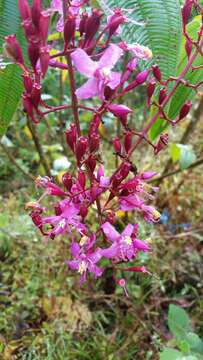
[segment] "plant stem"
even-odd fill
[[[72,104],[73,114],[78,136],[79,137],[81,136],[81,132],[79,119],[78,108],[78,102],[77,97],[75,93],[75,86],[74,71],[70,55],[69,53],[66,57],[68,66],[69,78],[70,84],[70,88]]]
[[[27,119],[27,125],[32,135],[35,146],[40,158],[40,161],[44,168],[46,174],[50,177],[51,177],[51,172],[49,166],[49,165],[46,158],[41,144],[39,140],[38,133],[37,135],[36,127],[31,123],[29,119]]]

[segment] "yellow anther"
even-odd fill
[[[132,244],[132,240],[130,236],[124,236],[123,240],[126,244],[131,245]]]
[[[78,271],[81,275],[87,270],[87,263],[84,261],[82,261],[79,266]]]

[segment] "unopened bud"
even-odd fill
[[[161,71],[158,65],[152,65],[152,68],[153,74],[157,81],[158,80],[160,83],[162,79]]]
[[[22,20],[27,20],[25,19],[30,18],[31,14],[30,8],[27,0],[18,0],[18,6],[19,10]]]
[[[179,114],[178,121],[179,121],[187,116],[192,106],[192,102],[191,101],[187,101],[182,107]]]
[[[126,127],[127,123],[127,115],[133,111],[125,105],[115,104],[111,104],[108,106],[108,110],[114,114],[114,115],[120,119],[124,127]]]
[[[187,38],[186,40],[185,47],[186,52],[188,59],[190,57],[192,49],[192,45],[193,46],[191,41]]]
[[[34,69],[35,69],[36,65],[40,55],[40,51],[39,42],[37,41],[31,41],[29,44],[28,48],[27,50],[29,59],[31,64]]]
[[[182,16],[183,26],[185,27],[186,25],[192,10],[193,4],[193,0],[186,0],[184,5],[182,9]]]
[[[114,138],[112,142],[113,142],[113,145],[116,153],[120,154],[121,152],[122,147],[121,144],[120,140],[117,136],[117,138]]]
[[[32,90],[33,84],[31,77],[27,74],[22,74],[24,87],[27,93],[30,94]]]
[[[88,212],[88,207],[84,204],[83,203],[80,207],[80,215],[81,215],[83,219],[87,216]]]
[[[93,9],[92,14],[87,20],[86,25],[85,42],[86,44],[87,40],[89,43],[93,38],[97,32],[100,26],[100,22],[102,14],[101,13],[98,9]]]
[[[41,0],[33,0],[33,4],[31,8],[31,13],[33,24],[37,27],[35,28],[39,29],[39,25],[41,14],[42,7],[41,6]]]
[[[161,88],[159,94],[159,96],[158,101],[160,105],[163,103],[167,95],[166,93],[166,89],[165,88]]]
[[[75,149],[77,133],[75,124],[72,123],[70,126],[70,129],[67,129],[65,133],[66,135],[66,141],[69,146],[74,153],[74,151]]]
[[[98,134],[92,134],[89,138],[89,146],[90,152],[94,152],[98,150],[99,149],[100,137]]]
[[[63,174],[62,179],[63,184],[66,188],[69,192],[70,191],[73,183],[73,180],[71,174],[70,174],[67,172]]]
[[[43,77],[45,76],[48,69],[49,63],[50,58],[49,51],[48,47],[41,47],[40,50],[40,64]]]
[[[101,117],[97,115],[95,115],[91,121],[90,124],[89,130],[89,134],[90,138],[93,134],[97,133],[99,126],[101,122]]]
[[[22,51],[20,45],[17,40],[16,37],[16,35],[10,35],[5,37],[5,42],[4,47],[5,55],[10,59],[22,65],[24,62]]]
[[[90,155],[86,161],[86,164],[93,175],[96,165],[96,160],[94,156],[92,155]]]
[[[147,70],[145,70],[141,72],[137,75],[135,81],[136,79],[137,84],[141,85],[142,84],[147,80],[149,73],[149,71]]]
[[[74,39],[75,30],[76,28],[76,23],[75,16],[74,16],[70,14],[67,18],[65,22],[64,29],[64,37],[65,45],[68,46],[70,42]]]
[[[128,153],[131,148],[132,144],[132,141],[133,135],[129,130],[125,135],[124,141],[124,145],[126,153]]]
[[[78,181],[82,189],[86,188],[85,187],[86,182],[86,178],[85,174],[83,170],[79,170],[78,173]]]
[[[39,27],[39,34],[42,41],[42,44],[45,45],[47,40],[48,34],[49,25],[50,15],[48,11],[42,11],[41,13]]]
[[[78,139],[78,141],[76,145],[76,156],[78,164],[80,164],[81,159],[83,158],[85,154],[88,147],[88,139],[86,137],[82,136]]]
[[[81,19],[79,24],[79,28],[80,36],[81,36],[85,33],[86,29],[86,26],[88,17],[88,13],[86,11],[82,13]]]
[[[37,83],[33,85],[33,87],[31,95],[31,99],[32,103],[35,107],[36,108],[37,108],[40,102],[41,98],[41,88],[40,84],[37,84]]]
[[[169,138],[167,133],[163,134],[161,134],[160,137],[161,138],[159,138],[154,150],[155,155],[156,155],[168,145],[168,138]]]
[[[149,107],[150,103],[150,102],[155,90],[156,84],[155,78],[154,80],[153,78],[151,79],[150,80],[147,86],[147,101]]]

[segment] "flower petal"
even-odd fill
[[[83,85],[78,89],[76,90],[76,94],[78,98],[83,99],[85,99],[93,97],[97,95],[98,93],[98,80],[94,78],[92,79],[90,79]]]
[[[131,224],[128,224],[123,231],[121,235],[124,236],[131,236],[133,232],[134,228],[135,227]]]
[[[83,49],[77,48],[71,55],[71,57],[75,66],[80,73],[87,77],[92,77],[94,73],[97,68],[97,63],[91,60],[91,59]]]
[[[113,244],[109,247],[110,248],[104,249],[102,251],[102,256],[107,258],[109,259],[117,257],[117,256],[119,252],[119,248],[117,244],[115,243]]]
[[[105,222],[101,227],[103,230],[106,236],[109,240],[113,242],[117,240],[120,236],[120,235],[109,222]]]
[[[121,48],[114,44],[111,44],[105,51],[100,60],[99,59],[98,67],[100,68],[104,67],[108,67],[108,68],[112,69],[123,54],[123,50]]]
[[[110,81],[109,80],[108,85],[111,89],[115,89],[120,83],[121,78],[121,74],[118,72],[112,72],[114,71],[111,72]]]

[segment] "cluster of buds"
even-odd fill
[[[74,122],[65,130],[66,141],[76,161],[76,172],[75,176],[67,172],[62,176],[62,186],[55,185],[53,179],[38,177],[35,184],[43,190],[43,194],[38,202],[26,204],[32,219],[43,235],[52,239],[65,233],[70,239],[70,251],[72,258],[66,261],[70,269],[78,271],[82,283],[90,272],[97,278],[101,276],[105,270],[102,266],[103,259],[108,259],[111,265],[116,283],[123,287],[127,295],[125,278],[117,278],[116,271],[148,273],[145,267],[134,264],[140,251],[150,251],[150,245],[138,239],[138,224],[128,224],[120,234],[117,230],[118,212],[138,212],[147,222],[159,222],[160,214],[150,203],[157,189],[149,185],[148,180],[155,176],[154,172],[139,172],[131,160],[131,155],[143,140],[152,146],[154,154],[158,155],[168,144],[168,133],[162,133],[154,145],[148,138],[148,131],[159,117],[174,125],[178,124],[189,112],[192,104],[189,100],[182,106],[176,119],[170,119],[165,112],[165,108],[179,84],[184,83],[183,77],[192,66],[196,55],[200,53],[199,47],[203,30],[201,29],[197,45],[187,36],[186,50],[188,61],[184,70],[178,78],[163,79],[162,73],[158,65],[149,66],[147,61],[153,57],[150,49],[139,44],[129,44],[125,42],[116,42],[121,25],[128,20],[123,14],[121,9],[115,9],[106,22],[101,11],[95,8],[91,10],[86,1],[73,0],[68,2],[60,0],[52,0],[51,9],[43,10],[40,0],[34,0],[31,8],[26,0],[19,0],[19,8],[28,45],[27,50],[31,68],[26,67],[21,50],[14,34],[6,38],[5,50],[23,70],[23,79],[25,91],[23,95],[23,105],[29,117],[35,122],[52,112],[72,107]],[[45,103],[41,101],[41,83],[47,72],[49,66],[69,70],[71,104],[50,107],[44,114],[39,108],[40,105],[46,107]],[[120,101],[123,96],[143,85],[146,84],[147,107],[156,106],[158,110],[143,131],[139,131],[128,121],[134,111]],[[116,158],[116,169],[110,176],[106,176],[103,165],[108,161],[102,151],[102,138],[100,128],[105,114],[110,114],[122,125],[120,135],[108,139],[113,149],[112,153]],[[50,56],[50,46],[47,41],[50,16],[56,11],[61,15],[56,28],[63,32],[64,43],[60,52]],[[87,135],[82,133],[80,125],[80,110],[90,111],[92,115]],[[59,199],[54,204],[54,215],[46,217],[46,209],[40,204],[45,195]],[[196,2],[191,0],[186,0],[183,10],[183,32],[186,32],[186,25],[192,9]],[[94,108],[86,107],[81,101],[98,96],[101,105]],[[90,208],[96,209],[97,230],[92,232],[89,215]],[[76,71],[88,79],[78,89],[75,85],[75,75]],[[128,61],[120,72],[115,68],[122,60],[126,53]],[[146,61],[145,69],[139,72],[139,60]],[[67,60],[67,65],[58,61],[63,55]],[[169,82],[175,82],[174,88],[168,88]],[[115,35],[114,42],[110,42]]]

